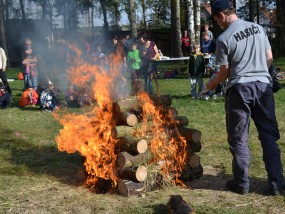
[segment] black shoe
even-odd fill
[[[276,189],[271,188],[269,191],[269,194],[275,196],[277,196],[282,195],[283,191],[284,191],[285,187],[283,184],[280,188]]]
[[[229,180],[226,185],[228,190],[229,190],[236,193],[243,195],[248,194],[249,192],[249,188],[247,187],[242,187],[237,184],[236,181],[232,180]]]

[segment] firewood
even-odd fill
[[[199,155],[194,153],[190,153],[187,158],[187,160],[186,160],[190,167],[195,168],[199,166],[200,165],[201,165],[200,159],[201,159]]]
[[[141,111],[143,105],[141,100],[139,100],[137,96],[131,96],[133,97],[129,97],[125,99],[118,101],[117,104],[119,106],[120,112],[126,112]]]
[[[147,152],[139,154],[135,156],[134,156],[126,152],[119,152],[117,156],[116,163],[116,167],[120,169],[121,169],[124,167],[138,166],[146,163],[152,160],[152,155],[150,151],[145,151]]]
[[[132,136],[134,131],[134,129],[133,128],[128,126],[125,126],[121,125],[123,126],[117,126],[112,128],[111,134],[112,138],[117,139],[127,136]]]
[[[168,109],[168,115],[169,117],[174,119],[178,114],[178,112],[176,108],[170,106]]]
[[[202,143],[200,141],[196,142],[194,142],[186,140],[189,152],[192,153],[196,153],[201,151],[202,147]]]
[[[142,183],[137,183],[132,181],[126,180],[119,180],[118,183],[118,192],[122,195],[127,197],[134,196],[141,194],[145,191],[144,184]]]
[[[179,130],[180,135],[184,137],[187,141],[198,142],[202,141],[201,140],[201,132],[199,130],[187,128],[188,127],[181,127],[177,130]]]
[[[135,155],[146,152],[147,148],[148,148],[148,144],[147,140],[138,138],[131,136],[126,136],[120,139],[119,140],[116,146],[117,150],[121,151],[125,151],[131,153],[129,154]]]
[[[201,164],[200,165],[194,168],[193,168],[188,165],[186,165],[184,169],[182,171],[180,175],[180,177],[181,181],[185,182],[189,182],[195,180],[196,180],[203,176],[203,168]]]
[[[200,152],[202,148],[202,144],[201,141],[198,141],[200,134],[200,132],[199,131],[195,132],[192,131],[187,134],[187,131],[190,128],[183,127],[183,129],[186,133],[183,133],[184,135],[181,134],[180,131],[182,128],[181,126],[180,128],[176,129],[171,129],[171,137],[175,138],[182,137],[186,140],[188,149],[190,153],[199,152]],[[192,141],[192,132],[194,135],[194,141]],[[190,130],[192,130],[191,128]]]
[[[189,121],[187,117],[185,116],[176,116],[174,119],[176,123],[177,127],[187,126],[189,123]]]
[[[123,125],[134,126],[138,123],[138,119],[136,115],[132,113],[128,112],[121,112],[119,116],[117,121],[117,125]]]
[[[139,133],[143,133],[152,132],[154,124],[153,125],[153,121],[148,121],[145,123],[138,123],[133,127],[120,125],[112,128],[111,133],[112,138],[117,139],[121,138],[126,136],[139,135]]]
[[[168,213],[173,214],[195,214],[195,212],[187,203],[182,197],[181,195],[171,195],[168,201],[167,206],[170,212]]]
[[[172,99],[170,95],[162,95],[158,96],[152,96],[150,97],[152,101],[153,101],[155,106],[171,106],[172,102]]]
[[[121,179],[125,179],[130,180],[136,182],[142,182],[146,179],[147,175],[147,170],[144,166],[140,165],[142,166],[134,167],[125,167],[118,171],[119,176]]]

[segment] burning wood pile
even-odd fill
[[[91,65],[81,60],[79,51],[77,60],[75,55],[68,72],[69,82],[76,86],[83,86],[88,80],[90,87],[90,93],[96,102],[92,109],[82,114],[67,114],[55,117],[60,121],[62,128],[56,139],[59,150],[70,153],[79,152],[84,159],[84,174],[85,184],[91,191],[104,192],[115,190],[124,196],[136,195],[166,185],[184,185],[183,183],[201,177],[203,172],[198,153],[201,149],[201,131],[187,128],[189,121],[187,117],[179,115],[176,109],[172,107],[172,98],[168,95],[163,95],[151,97],[144,92],[132,97],[121,96],[120,92],[126,85],[119,69],[116,57],[111,58],[108,70],[96,65]]]
[[[184,161],[184,166],[179,175],[172,172],[168,172],[163,175],[161,171],[165,162],[170,161],[171,157],[168,161],[167,153],[162,155],[163,159],[154,161],[150,143],[153,138],[155,126],[153,118],[150,115],[145,123],[142,116],[143,109],[142,101],[135,97],[122,100],[115,104],[118,113],[117,125],[112,132],[112,137],[118,140],[116,148],[117,154],[116,165],[116,169],[120,179],[118,181],[118,190],[120,194],[127,196],[136,195],[160,186],[167,182],[172,183],[176,178],[183,182],[187,182],[201,177],[203,173],[203,169],[200,161],[200,157],[197,153],[201,150],[202,146],[201,141],[201,132],[197,130],[188,128],[189,121],[186,116],[180,116],[175,108],[171,106],[172,100],[169,95],[150,97],[154,105],[158,110],[161,118],[165,123],[161,134],[161,138],[167,141],[175,140],[179,141],[184,140],[185,146],[183,149],[185,153],[181,158],[186,157]],[[141,130],[144,134],[140,134]]]

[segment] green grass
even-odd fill
[[[225,191],[225,181],[231,177],[231,157],[226,140],[224,104],[223,99],[205,101],[201,100],[192,100],[189,95],[189,82],[187,78],[178,78],[176,79],[159,79],[161,94],[171,94],[173,101],[173,105],[180,114],[188,117],[190,122],[189,127],[200,130],[202,134],[203,148],[199,154],[204,168],[204,176],[198,180],[188,183],[190,189],[175,187],[168,187],[151,192],[147,192],[144,196],[125,198],[115,193],[105,194],[96,194],[83,187],[77,185],[75,179],[76,172],[81,168],[80,154],[69,154],[58,151],[55,139],[61,127],[57,120],[49,113],[43,112],[33,108],[18,108],[18,102],[23,85],[22,81],[16,80],[10,83],[13,91],[13,100],[9,108],[0,111],[0,213],[116,213],[124,214],[143,213],[150,213],[163,214],[168,212],[166,205],[170,195],[179,194],[195,209],[196,213],[217,213],[236,214],[245,213],[249,214],[258,213],[285,213],[284,195],[279,197],[265,196],[264,191],[267,187],[266,175],[262,158],[262,153],[256,129],[251,121],[250,133],[251,163],[250,173],[252,184],[252,192],[244,197]],[[283,89],[275,94],[276,102],[276,111],[281,137],[279,143],[284,160],[285,150],[284,144],[285,140],[285,90]],[[8,78],[16,78],[20,69],[7,69]],[[276,65],[285,66],[284,60],[278,60]],[[285,88],[285,82],[281,83]]]

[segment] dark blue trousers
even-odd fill
[[[226,119],[226,123],[228,138],[228,142],[230,146],[230,150],[233,156],[232,167],[234,178],[241,187],[249,187],[249,177],[250,155],[248,140],[250,118],[252,118],[257,129],[263,152],[263,159],[268,176],[268,182],[270,187],[275,189],[280,188],[283,183],[283,175],[280,151],[277,142],[280,137],[275,114],[275,103],[273,93],[271,87],[267,84],[259,82],[252,82],[248,83],[237,84],[228,89],[225,101]]]

